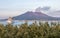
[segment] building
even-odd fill
[[[11,18],[10,16],[7,21],[8,24],[12,24],[13,20],[12,16]]]

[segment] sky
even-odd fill
[[[51,16],[60,17],[60,12],[57,13],[55,12],[57,10],[57,11],[60,11],[60,0],[0,0],[0,16],[2,18],[2,17],[9,17],[10,16],[12,17],[12,16],[17,16],[18,15],[24,14],[26,11],[34,11],[37,7],[41,7],[42,8],[47,6],[48,7],[52,8],[49,10],[49,12],[45,12],[47,14]],[[52,10],[54,10],[52,11]],[[51,11],[52,11],[52,12]],[[54,12],[53,12],[54,11]]]

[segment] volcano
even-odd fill
[[[20,15],[13,17],[15,20],[57,20],[57,18],[49,16],[41,12],[37,12],[27,11],[27,12],[21,15]]]

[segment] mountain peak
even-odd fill
[[[57,20],[57,18],[49,16],[41,12],[41,10],[45,11],[43,10],[49,10],[51,8],[49,7],[42,7],[44,8],[39,7],[34,11],[36,12],[31,11],[27,11],[27,12],[21,15],[14,17],[12,17],[16,20]]]
[[[42,13],[43,12],[37,12],[27,11],[26,13],[18,16],[14,17],[15,20],[48,20],[53,19],[53,18],[47,15]]]

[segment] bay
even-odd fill
[[[39,26],[39,22],[43,23],[48,22],[49,26],[52,22],[55,23],[60,23],[60,21],[42,21],[36,20],[37,25],[38,24]],[[23,21],[16,20],[13,20],[13,25],[20,25],[25,23],[24,19]],[[31,23],[35,23],[34,19],[33,21],[31,20],[26,22],[29,24],[27,25],[33,24]],[[7,21],[0,21],[0,24],[4,24],[4,25],[8,24]]]

